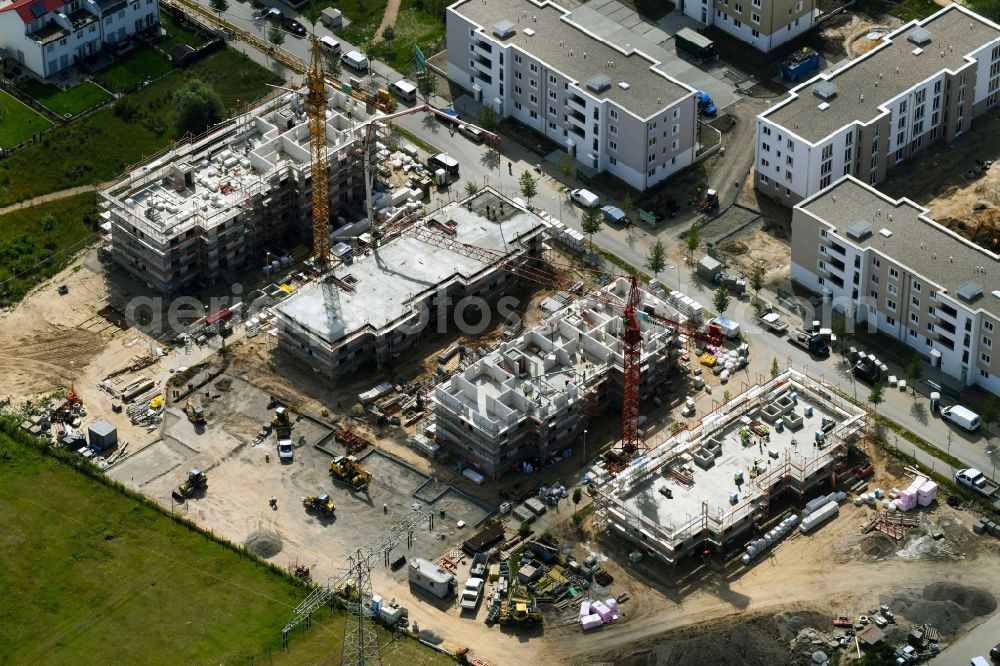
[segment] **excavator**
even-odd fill
[[[172,492],[172,497],[178,502],[182,502],[194,495],[198,491],[207,488],[207,475],[198,467],[190,469],[187,480]]]
[[[540,609],[534,605],[530,606],[525,602],[517,602],[512,606],[508,606],[501,611],[499,617],[500,624],[506,626],[531,626],[543,623],[543,615]]]
[[[194,405],[189,399],[185,405],[185,412],[191,422],[196,426],[203,426],[206,424],[206,420],[203,407]]]
[[[330,473],[335,479],[344,483],[359,491],[367,491],[369,485],[373,476],[351,456],[341,456],[336,458],[331,462],[330,469]]]
[[[307,496],[302,498],[303,505],[306,511],[315,511],[326,516],[331,516],[334,514],[335,506],[333,501],[327,493],[321,493],[315,496]]]

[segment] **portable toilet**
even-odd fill
[[[932,413],[938,412],[940,408],[940,392],[934,392],[930,393],[930,408]]]

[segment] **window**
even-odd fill
[[[762,4],[761,0],[752,0],[752,4],[754,8],[759,8],[763,5]]]
[[[846,135],[845,140],[845,145],[850,147],[853,143],[853,132],[850,132]]]
[[[911,306],[915,308],[919,308],[920,306],[920,302],[919,298],[915,297],[911,297]]]
[[[889,310],[895,312],[896,310],[896,303],[895,301],[891,299],[887,299],[886,301],[886,305]]]
[[[761,174],[760,178],[761,182],[765,185],[769,183],[769,178],[765,175]]]
[[[786,165],[790,167],[793,167],[793,158],[790,156],[786,156]]]
[[[765,152],[769,152],[770,151],[770,147],[769,144],[765,143],[760,144],[762,148]]]
[[[734,19],[734,27],[736,28],[740,28],[742,27],[742,23],[740,20],[736,19]]]
[[[761,164],[763,168],[769,167],[769,161],[766,159],[762,158],[761,160]]]
[[[907,110],[907,100],[903,100],[900,102],[899,109],[899,113],[901,114],[905,114]]]
[[[549,81],[551,84],[555,84],[558,82],[557,81],[555,76],[549,75]]]
[[[980,358],[983,363],[989,365],[991,362],[991,356],[985,353],[981,353]]]
[[[533,79],[529,79],[529,86],[532,88],[537,89],[538,85],[537,80]]]
[[[870,296],[872,299],[877,301],[878,297],[878,292],[874,290],[870,291]]]
[[[762,129],[763,134],[767,136],[771,136],[771,130],[769,127],[765,126]]]
[[[796,13],[802,12],[802,8],[803,4],[802,0],[798,0],[796,4],[795,9]]]
[[[918,281],[913,281],[912,284],[912,290],[917,293],[920,293],[921,289],[921,283],[917,282]]]
[[[992,342],[991,338],[984,336],[982,338],[982,342],[983,346],[990,348],[991,348],[992,344]]]
[[[549,129],[552,130],[556,130],[557,128],[556,123],[553,122],[549,122]]]
[[[612,165],[616,165],[617,163],[617,159],[614,157],[609,157],[609,163]]]
[[[520,95],[521,95],[523,91],[521,87],[519,86],[515,86],[514,89],[515,94]]]
[[[751,13],[751,19],[752,23],[757,24],[761,23],[760,22],[760,15],[756,13]]]
[[[892,284],[888,284],[887,286],[887,290],[889,293],[894,295],[897,294],[897,288],[896,286]]]
[[[876,275],[872,275],[871,280],[873,284],[879,284],[879,277]]]
[[[850,162],[852,158],[852,150],[851,148],[847,148],[844,153],[844,162]]]
[[[672,140],[671,150],[676,151],[678,147],[679,144],[678,140],[674,139],[675,140]]]
[[[522,106],[520,102],[515,102],[514,106],[516,110],[521,110],[522,108]]]
[[[983,378],[987,378],[988,379],[990,375],[989,374],[986,370],[980,369],[980,374]]]
[[[679,132],[679,124],[674,124],[672,127],[672,134],[676,136]]]
[[[738,13],[742,13],[742,5],[739,3],[734,3],[734,11]]]
[[[530,111],[530,117],[533,119],[537,119],[538,117],[538,113],[532,110],[533,111]]]
[[[876,268],[880,268],[880,261],[878,258],[874,258],[873,261],[873,266]]]
[[[610,149],[613,150],[617,150],[617,145],[616,141],[610,140],[609,140],[608,144]]]
[[[538,100],[537,96],[533,94],[529,95],[529,97],[532,104],[537,104]]]
[[[820,185],[820,189],[825,188],[829,186],[831,182],[831,175],[827,175],[822,178],[821,177]]]
[[[888,326],[894,327],[896,323],[896,321],[893,316],[892,318],[891,316],[887,316],[886,318],[886,322]]]
[[[617,120],[618,118],[618,114],[616,110],[612,108],[609,112],[610,119],[611,118]]]
[[[617,135],[617,126],[615,125],[609,125],[609,133],[612,135]]]
[[[916,330],[910,329],[909,332],[910,337],[916,338],[917,336]]]
[[[826,145],[822,150],[822,160],[826,160],[832,158],[833,146],[831,145]]]
[[[521,72],[517,71],[515,71],[514,76],[516,80],[520,80],[522,79],[522,75]]]
[[[992,322],[986,321],[985,320],[983,325],[985,330],[989,332],[991,332],[994,330],[994,326]]]
[[[538,71],[538,67],[536,64],[532,63],[529,66],[529,70],[533,73],[537,73]]]
[[[653,169],[648,170],[647,175],[648,177],[652,177],[654,176],[656,171],[656,167],[651,168]]]
[[[648,140],[648,147],[652,147],[656,145],[656,137],[653,137]]]
[[[557,115],[557,111],[556,107],[552,106],[548,106],[548,112],[550,116],[555,116]]]
[[[899,275],[898,269],[891,267],[889,269],[889,274],[890,278],[894,279],[898,279]]]
[[[549,98],[555,100],[557,99],[557,93],[554,91],[549,91]]]

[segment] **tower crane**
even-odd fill
[[[306,75],[307,90],[306,99],[306,107],[309,127],[313,216],[313,258],[318,268],[322,269],[329,263],[330,257],[329,220],[329,167],[328,163],[326,129],[327,124],[326,115],[328,103],[326,96],[322,49],[314,32],[311,37],[311,58]]]
[[[349,615],[345,628],[342,662],[346,666],[367,666],[381,663],[380,650],[376,629],[363,604],[372,597],[371,571],[379,559],[388,567],[390,551],[406,538],[408,547],[412,546],[413,533],[420,524],[427,521],[429,529],[433,529],[433,512],[421,509],[410,514],[401,522],[383,531],[370,542],[354,551],[348,558],[346,565],[336,574],[329,577],[326,582],[314,589],[294,611],[292,617],[282,631],[284,645],[287,649],[288,633],[301,623],[309,624],[313,613],[322,606],[331,604],[338,595],[345,599]]]

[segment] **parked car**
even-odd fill
[[[473,610],[477,607],[484,585],[484,579],[475,577],[467,580],[461,595],[460,602],[461,608],[466,609]]]
[[[608,205],[603,207],[601,209],[607,222],[618,226],[623,226],[627,225],[628,221],[626,214],[622,209],[615,206]]]
[[[573,189],[570,194],[572,200],[587,208],[593,208],[599,206],[600,202],[600,198],[595,194],[585,189]]]
[[[257,13],[253,15],[254,20],[276,20],[282,18],[283,15],[280,9],[272,6],[263,6]]]
[[[291,462],[294,458],[294,448],[290,439],[279,439],[277,445],[279,460],[283,462]]]
[[[319,41],[322,47],[327,51],[334,53],[341,53],[341,44],[333,38],[328,36],[324,36],[319,38]]]
[[[948,406],[941,409],[941,415],[946,419],[954,423],[963,429],[969,432],[975,432],[980,426],[981,421],[979,415],[965,407],[961,405]]]
[[[282,26],[289,32],[297,37],[302,38],[307,35],[307,29],[298,21],[291,18],[286,18],[282,20]]]

